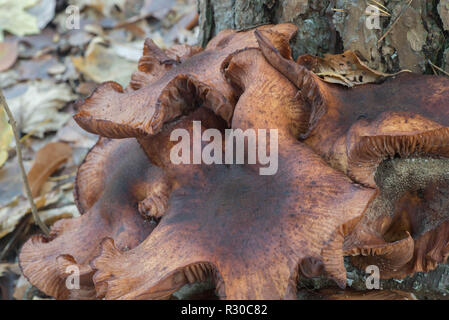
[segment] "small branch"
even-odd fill
[[[47,226],[43,223],[38,215],[36,206],[33,199],[31,191],[23,164],[21,149],[20,144],[20,139],[15,120],[3,94],[2,90],[0,88],[0,107],[3,107],[5,110],[9,119],[10,124],[12,128],[16,144],[16,151],[19,165],[25,190],[26,196],[28,199],[31,209],[34,221],[40,228],[45,235],[49,236],[49,230]]]
[[[435,69],[441,72],[447,76],[449,76],[449,73],[444,70],[441,68],[437,66],[430,61],[430,59],[428,59],[428,62],[431,66],[435,74],[437,74],[435,70]]]
[[[373,2],[384,9],[386,11],[388,11],[388,8],[384,5],[383,4],[376,0],[370,0]]]

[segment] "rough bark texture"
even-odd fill
[[[291,22],[299,26],[298,36],[292,41],[294,57],[306,53],[318,55],[346,50],[356,50],[373,68],[388,72],[394,72],[400,69],[408,69],[418,73],[432,73],[429,61],[449,71],[449,38],[447,37],[449,28],[449,0],[413,0],[409,6],[409,0],[380,0],[392,16],[380,18],[380,29],[369,29],[365,24],[370,15],[365,12],[371,2],[366,0],[198,0],[200,16],[200,44],[205,45],[209,39],[225,28],[244,29],[267,23]],[[381,42],[378,41],[387,33]]]
[[[340,53],[346,50],[355,50],[372,68],[385,72],[396,72],[402,69],[408,69],[417,73],[434,73],[429,61],[449,72],[449,0],[408,0],[376,0],[387,8],[390,16],[380,17],[380,29],[370,29],[365,25],[369,17],[365,11],[372,1],[362,0],[355,1],[351,0],[198,0],[200,31],[200,45],[205,46],[210,39],[220,31],[227,28],[242,30],[269,23],[291,22],[299,26],[297,36],[291,42],[294,58],[302,54],[322,55],[326,53]],[[449,265],[445,264],[428,273],[418,273],[403,280],[381,280],[381,287],[385,289],[397,289],[412,292],[422,299],[431,298],[447,299],[449,292]],[[351,287],[361,290],[365,289],[365,273],[347,264],[348,283]],[[332,282],[324,279],[303,279],[300,285],[305,291],[332,285]]]

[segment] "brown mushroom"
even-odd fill
[[[342,286],[346,283],[342,246],[345,226],[361,216],[375,191],[356,185],[341,173],[331,168],[307,146],[297,141],[295,137],[303,129],[302,112],[296,108],[297,89],[286,79],[268,64],[258,49],[246,49],[232,55],[223,65],[225,75],[242,93],[235,108],[232,123],[232,129],[279,128],[279,171],[274,175],[259,175],[260,161],[255,164],[205,165],[178,165],[174,172],[178,185],[171,193],[167,210],[150,236],[136,248],[126,251],[119,250],[112,239],[104,240],[101,253],[91,264],[95,270],[94,281],[99,295],[109,299],[146,299],[165,298],[185,284],[212,278],[216,284],[217,294],[223,299],[268,299],[295,298],[296,280],[300,272],[314,276],[325,272]],[[193,130],[192,119],[185,118],[175,125]],[[161,151],[165,154],[170,141],[160,142],[154,153]],[[269,143],[268,150],[275,153],[275,144]],[[177,179],[189,173],[190,179]]]
[[[255,33],[224,30],[203,50],[186,47],[163,51],[147,40],[139,68],[127,90],[112,81],[101,85],[81,106],[75,120],[85,129],[109,138],[137,138],[121,140],[102,139],[79,170],[76,191],[77,204],[85,213],[81,218],[63,221],[53,226],[53,239],[33,238],[21,249],[21,266],[30,281],[45,292],[58,298],[77,297],[116,299],[147,299],[166,298],[185,284],[213,279],[218,297],[232,299],[275,299],[296,297],[296,284],[299,276],[314,277],[323,274],[333,279],[342,288],[347,284],[343,255],[356,255],[353,261],[360,267],[374,263],[380,267],[382,276],[402,276],[422,268],[430,268],[447,258],[449,252],[447,217],[447,160],[441,158],[447,151],[446,110],[435,110],[436,103],[445,103],[446,89],[434,78],[400,76],[384,83],[349,90],[325,83],[305,68],[292,61],[288,41],[295,31],[291,24],[259,27]],[[250,139],[242,143],[246,164],[235,163],[235,155],[227,165],[195,163],[193,153],[189,157],[190,163],[174,163],[170,156],[178,142],[171,140],[171,133],[178,129],[186,131],[190,145],[194,144],[196,127],[201,137],[209,129],[215,129],[213,154],[226,159],[228,127],[248,135],[259,130],[268,130],[268,141],[264,141],[263,131],[254,136],[255,147],[262,148],[251,161]],[[415,102],[395,95],[395,91],[403,94],[408,86],[421,90],[422,82],[442,94],[427,95],[428,104],[414,93]],[[64,285],[68,266],[79,266],[83,288],[78,292],[69,292]],[[262,151],[277,159],[275,174],[260,175],[266,167]],[[360,101],[368,106],[366,118],[360,117]],[[145,225],[147,219],[158,219],[157,227]],[[211,146],[201,138],[200,152]],[[382,104],[375,101],[374,94],[382,98]],[[403,106],[410,102],[410,111]]]
[[[204,106],[209,108],[229,122],[236,101],[235,93],[220,72],[221,63],[232,53],[243,48],[258,46],[252,31],[239,32],[231,31],[223,31],[204,51],[197,53],[186,59],[181,59],[181,63],[173,59],[165,52],[159,49],[151,40],[146,40],[144,48],[144,54],[139,63],[139,69],[132,78],[130,86],[131,90],[125,90],[118,84],[114,82],[106,82],[99,86],[90,97],[86,99],[75,119],[81,127],[88,131],[112,138],[135,137],[153,135],[161,130],[163,124],[171,121],[182,115],[189,113],[194,108]],[[273,26],[264,26],[259,28],[267,31],[267,35],[285,56],[290,56],[290,49],[288,41],[296,31],[296,27],[290,24]]]
[[[96,145],[90,151],[78,172],[75,189],[75,198],[80,212],[84,213],[80,218],[59,220],[52,227],[49,239],[42,235],[35,235],[23,245],[20,255],[20,265],[23,273],[31,283],[46,294],[60,299],[75,298],[95,298],[96,294],[92,282],[92,271],[89,265],[90,260],[99,253],[99,242],[106,237],[112,237],[121,249],[126,250],[133,248],[146,238],[155,225],[144,220],[137,209],[138,202],[144,200],[153,193],[154,184],[160,183],[163,176],[161,169],[151,165],[135,139],[111,140],[107,138],[100,138]],[[66,269],[69,265],[78,267],[81,278],[81,290],[69,290],[65,284],[68,274]]]
[[[449,200],[449,159],[449,133],[449,79],[442,77],[408,74],[402,74],[378,84],[363,85],[349,89],[341,86],[324,82],[304,66],[282,56],[262,32],[255,31],[265,58],[300,89],[303,103],[297,107],[311,113],[308,131],[300,137],[330,164],[345,173],[355,181],[374,188],[379,187],[377,197],[345,240],[345,255],[360,255],[352,260],[361,268],[371,264],[379,265],[383,278],[395,277],[400,278],[417,271],[428,271],[448,259],[449,239],[447,231]]]

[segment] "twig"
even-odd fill
[[[434,67],[433,63],[429,62],[431,61],[429,59],[428,61],[431,67],[434,74],[434,75],[438,75],[438,74],[435,68]]]
[[[389,9],[387,7],[378,1],[374,0],[370,0],[387,11]]]
[[[431,66],[435,73],[435,69],[436,69],[441,72],[447,76],[449,76],[449,73],[444,70],[441,68],[432,63],[429,59],[428,62]]]
[[[390,26],[383,36],[378,40],[378,44],[379,43],[383,40],[384,40],[386,36],[390,33],[393,28],[397,23],[400,19],[404,13],[410,6],[413,1],[414,0],[409,0],[409,2],[402,8],[400,13],[398,16]]]
[[[31,209],[34,221],[40,228],[45,235],[49,236],[49,230],[47,226],[43,223],[38,215],[36,206],[34,202],[30,188],[25,170],[23,164],[21,149],[20,144],[20,139],[15,120],[3,94],[3,92],[0,87],[0,107],[3,107],[5,110],[9,119],[9,122],[12,128],[16,144],[16,151],[19,165],[25,190],[26,196],[30,204]]]
[[[391,16],[391,14],[389,12],[382,9],[376,5],[374,4],[370,4],[370,6],[374,7],[381,13],[377,15],[383,16],[381,15],[386,16]]]

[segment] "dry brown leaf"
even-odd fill
[[[54,18],[56,6],[56,0],[39,0],[33,7],[28,10],[29,11],[27,12],[36,17],[37,21],[37,25],[40,30],[44,29],[51,21]]]
[[[7,272],[12,272],[16,274],[20,274],[20,269],[17,263],[0,263],[0,277],[4,275]]]
[[[58,60],[53,55],[47,54],[28,60],[21,60],[18,64],[17,70],[19,71],[19,81],[29,80],[42,79],[46,79],[50,78],[50,74],[49,74],[48,70],[58,64]]]
[[[167,14],[174,6],[177,2],[174,0],[158,1],[160,0],[145,0],[144,3],[142,10],[143,15],[148,16],[150,15],[159,20],[163,19]]]
[[[8,157],[8,149],[11,143],[13,135],[12,129],[8,121],[5,111],[1,107],[0,110],[0,169],[2,166],[6,161]]]
[[[409,72],[407,69],[394,74],[389,74],[377,71],[372,69],[362,62],[355,52],[349,50],[341,54],[334,55],[330,54],[325,54],[323,58],[309,55],[305,55],[298,57],[297,63],[304,66],[318,75],[325,81],[331,83],[335,83],[351,87],[364,84],[377,82],[384,78],[394,76],[402,72]]]
[[[20,58],[30,59],[31,58],[37,57],[45,53],[57,50],[59,44],[55,40],[59,35],[51,28],[47,28],[38,34],[25,36],[20,38],[19,55]]]
[[[38,196],[42,186],[49,177],[65,162],[71,157],[72,153],[72,148],[68,145],[64,143],[58,142],[48,144],[39,150],[36,154],[35,160],[33,165],[27,176],[29,181],[31,190],[33,197]]]
[[[28,281],[22,274],[19,279],[17,281],[13,295],[13,297],[17,300],[24,300],[27,292],[32,286]]]
[[[98,136],[83,130],[79,126],[73,119],[70,119],[66,125],[57,132],[56,139],[59,141],[70,143],[74,148],[86,148],[90,149],[98,140]]]
[[[122,11],[125,5],[126,1],[127,0],[110,0],[106,1],[102,0],[70,0],[69,3],[76,6],[81,9],[85,7],[90,7],[102,13],[104,16],[109,17],[111,14],[115,7],[119,7]]]
[[[17,199],[22,193],[22,180],[19,166],[17,161],[8,161],[0,170],[0,208],[7,205]],[[29,168],[28,163],[24,163],[25,169]]]
[[[22,197],[18,201],[0,209],[0,239],[14,230],[17,225],[22,218],[27,214],[31,213],[31,209],[28,200]],[[35,199],[35,202],[37,209],[43,208],[50,205],[57,203],[64,197],[64,193],[60,190],[56,190],[44,195],[39,197]],[[32,219],[30,219],[30,223],[34,223]]]
[[[51,225],[58,220],[63,219],[77,217],[80,215],[76,205],[72,204],[72,205],[63,206],[63,207],[46,210],[43,210],[39,212],[39,216],[47,225]]]
[[[6,89],[4,92],[10,107],[21,131],[25,133],[31,133],[37,137],[42,138],[45,132],[57,130],[72,117],[67,113],[58,111],[69,102],[74,100],[78,97],[73,94],[70,86],[66,83],[57,83],[47,80],[26,82],[23,88],[13,95]]]
[[[132,72],[137,68],[137,62],[131,62],[119,56],[116,51],[112,48],[105,46],[103,39],[97,37],[91,41],[87,49],[84,57],[72,57],[72,61],[76,69],[92,80],[99,83],[109,81],[115,81],[126,87],[130,80]]]
[[[22,36],[28,34],[34,34],[39,33],[39,29],[37,25],[37,18],[32,15],[25,10],[32,7],[37,3],[37,0],[2,0],[0,3],[0,41],[3,41],[3,31],[7,31],[16,35]]]
[[[11,42],[0,42],[0,72],[6,71],[7,70],[14,65],[18,57],[18,43],[17,41],[13,41]]]

